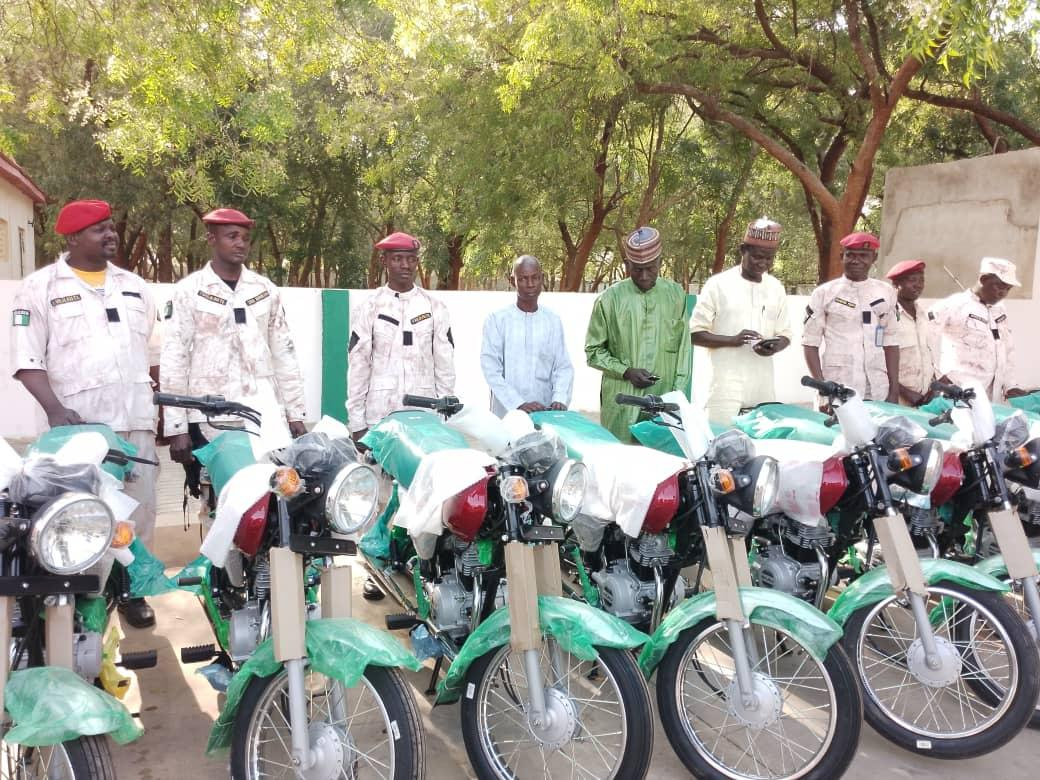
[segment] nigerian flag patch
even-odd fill
[[[29,326],[30,322],[30,311],[23,309],[14,309],[12,315],[12,326]]]

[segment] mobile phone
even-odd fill
[[[656,383],[660,381],[660,377],[654,374],[649,374],[649,379],[654,383]]]
[[[756,344],[755,346],[765,349],[770,350],[774,349],[781,344],[781,338],[770,338],[768,339],[763,339]]]

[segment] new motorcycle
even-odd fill
[[[39,436],[23,461],[5,441],[0,440],[0,647],[6,648],[0,668],[0,713],[5,709],[11,720],[3,722],[0,752],[0,778],[84,778],[98,780],[116,777],[108,737],[122,744],[137,738],[142,731],[120,701],[130,681],[115,668],[142,669],[156,665],[154,650],[117,657],[118,629],[109,630],[109,619],[119,593],[116,579],[109,576],[116,559],[128,564],[132,558],[127,549],[134,537],[130,517],[137,503],[122,492],[122,478],[135,459],[135,449],[102,424],[56,427]]]
[[[588,584],[584,592],[606,610],[655,630],[640,656],[640,665],[648,678],[655,673],[660,719],[673,749],[693,776],[711,778],[830,778],[842,775],[856,753],[862,718],[862,704],[850,662],[838,643],[840,628],[819,611],[793,597],[752,586],[744,542],[753,518],[769,511],[777,491],[776,461],[756,454],[748,437],[734,431],[715,437],[703,416],[678,392],[662,397],[617,395],[617,403],[638,406],[674,437],[684,458],[628,447],[601,435],[588,435],[589,422],[571,412],[536,413],[543,429],[558,432],[586,464],[607,511],[572,526],[581,552],[573,558],[579,581]],[[690,566],[698,573],[695,582],[685,580],[681,572]],[[702,578],[711,576],[710,590]]]
[[[390,508],[395,531],[381,547],[362,545],[368,568],[382,588],[407,610],[387,618],[388,627],[411,630],[415,647],[437,657],[434,680],[445,657],[452,663],[437,689],[437,704],[461,700],[461,723],[467,753],[478,778],[643,778],[648,770],[654,737],[648,691],[630,650],[644,643],[646,636],[616,618],[562,596],[557,545],[564,531],[555,521],[567,521],[579,512],[585,487],[585,468],[566,457],[560,441],[534,429],[526,415],[511,418],[516,427],[473,409],[464,409],[457,399],[405,396],[403,404],[417,408],[393,413],[370,430],[362,441],[395,483],[400,506]],[[476,440],[481,449],[471,448],[462,430]]]
[[[245,430],[225,430],[195,453],[212,480],[216,511],[191,574],[177,578],[177,586],[196,588],[217,643],[180,650],[183,662],[210,662],[206,675],[218,690],[226,688],[226,702],[212,730],[208,750],[231,747],[231,776],[237,780],[283,776],[305,778],[374,777],[407,780],[425,776],[425,739],[415,700],[398,667],[419,669],[414,657],[391,636],[351,617],[352,567],[332,564],[335,556],[355,554],[356,540],[375,517],[378,487],[374,471],[361,462],[344,426],[324,420],[315,430],[291,441],[252,436]],[[252,433],[265,416],[253,408],[215,396],[193,397],[157,393],[156,404],[202,411],[213,428],[222,426],[214,418],[237,417],[249,423]],[[265,439],[280,446],[268,452],[254,452],[253,441]]]

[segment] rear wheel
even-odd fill
[[[0,760],[0,780],[115,780],[116,774],[113,765],[107,736],[83,736],[54,746],[32,748],[3,742]]]
[[[997,577],[1010,587],[1010,591],[1004,595],[1006,599],[1022,620],[1034,641],[1040,642],[1040,636],[1038,636],[1034,621],[1030,615],[1023,595],[1021,582],[1011,579],[1006,573]],[[1028,725],[1032,729],[1040,729],[1040,698]]]
[[[798,636],[750,621],[752,626],[744,632],[756,697],[753,707],[745,705],[737,688],[736,669],[728,627],[713,616],[683,631],[667,651],[657,671],[657,696],[662,725],[676,754],[694,777],[739,780],[750,778],[824,780],[841,776],[853,759],[858,745],[863,708],[851,664],[838,643],[830,647],[822,663],[814,657]]]

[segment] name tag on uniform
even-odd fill
[[[227,300],[218,296],[208,293],[203,290],[198,291],[198,296],[204,299],[222,306],[227,304]]]
[[[968,317],[977,321],[983,322],[988,324],[987,320],[984,318],[975,314],[973,314],[969,313]]]
[[[80,294],[74,294],[58,298],[51,299],[50,304],[53,307],[82,300]]]
[[[857,308],[857,304],[853,302],[843,299],[839,297],[835,297],[835,302],[841,305],[852,308]]]
[[[884,326],[878,325],[875,330],[875,347],[884,347]]]
[[[248,305],[252,305],[269,297],[269,292],[265,290],[261,293],[249,299],[247,299],[246,304]]]
[[[413,318],[409,321],[413,325],[431,318],[433,313],[424,313]]]
[[[1002,314],[994,320],[998,324],[1002,322],[1007,319],[1007,315],[1006,314]]]

